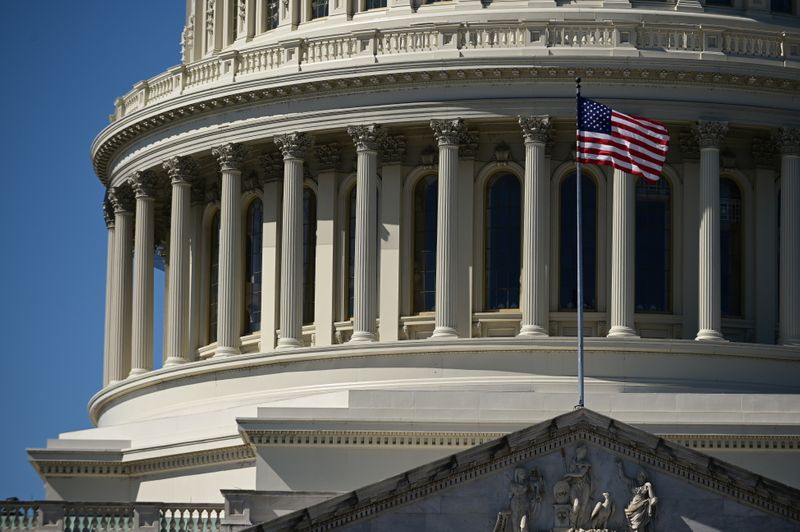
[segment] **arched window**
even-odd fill
[[[652,184],[644,179],[637,180],[636,189],[635,264],[635,312],[671,312],[671,257],[672,225],[670,184],[665,177]]]
[[[429,175],[420,179],[414,187],[413,202],[414,207],[413,232],[413,311],[416,313],[433,311],[435,306],[436,263],[438,179],[436,175]]]
[[[348,216],[347,237],[347,273],[346,277],[347,289],[347,302],[345,319],[351,318],[354,313],[354,282],[355,260],[355,245],[356,223],[356,188],[354,185],[350,192],[347,207]]]
[[[514,309],[519,308],[521,257],[521,192],[520,181],[514,174],[503,173],[495,176],[488,182],[486,196],[485,284],[485,306],[487,310]]]
[[[576,174],[572,173],[563,180],[560,187],[560,225],[559,258],[560,273],[559,282],[559,309],[575,310],[577,306],[577,248],[576,225]],[[583,294],[584,310],[595,310],[597,306],[596,300],[597,228],[597,186],[593,178],[583,172],[581,181],[582,189],[582,214],[583,228],[582,233],[583,255]]]
[[[220,225],[220,214],[218,210],[213,216],[210,229],[210,247],[209,288],[208,337],[209,343],[213,343],[217,340],[218,298],[219,265]]]
[[[742,217],[742,196],[739,187],[732,179],[723,177],[720,181],[720,240],[721,274],[721,293],[722,315],[728,317],[743,317],[743,259],[744,255]]]
[[[315,272],[316,246],[317,219],[316,198],[314,191],[306,187],[303,192],[303,307],[302,316],[303,324],[309,324],[314,322]]]
[[[245,333],[252,333],[260,330],[261,314],[262,261],[263,205],[261,199],[256,198],[249,205],[246,218],[245,267]]]

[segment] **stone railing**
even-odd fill
[[[755,60],[787,61],[800,59],[800,34],[774,33],[724,29],[697,25],[675,25],[615,24],[609,20],[593,23],[552,22],[509,24],[471,24],[427,25],[423,27],[355,32],[347,34],[285,41],[243,51],[230,51],[186,65],[179,65],[149,80],[140,82],[127,94],[116,101],[112,122],[163,100],[218,84],[267,76],[277,71],[296,72],[304,65],[319,65],[327,62],[367,57],[367,64],[397,61],[399,56],[435,52],[458,51],[465,57],[505,49],[529,49],[532,56],[560,52],[568,48],[594,48],[599,49],[622,48],[674,53],[696,52],[696,58],[706,60],[718,55]]]
[[[110,503],[82,503],[51,501],[0,501],[0,532],[12,531],[117,532],[137,531],[160,532],[215,532],[221,530],[224,511],[222,504]]]

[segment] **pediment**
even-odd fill
[[[298,530],[398,531],[449,530],[484,532],[593,530],[597,531],[796,530],[800,527],[800,491],[678,445],[586,409],[579,409],[508,435],[255,527],[257,531]]]

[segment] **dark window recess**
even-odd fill
[[[521,191],[519,179],[512,174],[501,174],[491,179],[488,185],[486,198],[485,297],[485,306],[486,310],[515,309],[519,308],[521,261]]]

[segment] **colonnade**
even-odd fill
[[[105,384],[151,371],[153,355],[153,255],[157,174],[148,169],[132,173],[127,182],[110,188],[105,206],[109,251],[106,300]],[[377,318],[387,330],[398,329],[399,310],[378,306],[378,153],[384,152],[382,171],[390,201],[381,200],[382,218],[397,220],[381,251],[397,251],[396,240],[399,224],[399,198],[405,140],[400,136],[390,136],[377,124],[348,127],[357,152],[353,334],[351,343],[377,341]],[[192,191],[199,179],[197,163],[190,156],[173,157],[163,163],[171,185],[170,248],[166,301],[164,366],[178,365],[193,359],[203,301],[195,265],[203,259],[202,203]],[[274,138],[283,160],[262,159],[268,173],[282,166],[282,202],[276,179],[264,179],[265,213],[282,220],[280,234],[264,234],[265,242],[280,241],[279,256],[263,256],[265,275],[272,275],[278,299],[280,336],[276,348],[290,349],[302,346],[303,204],[304,165],[312,140],[307,133],[295,132]],[[431,120],[431,126],[438,148],[438,185],[435,318],[433,340],[463,337],[470,327],[471,314],[463,311],[463,275],[460,270],[459,210],[473,206],[463,204],[463,189],[472,183],[462,175],[459,157],[467,156],[465,146],[473,140],[463,120]],[[525,146],[520,337],[548,336],[550,300],[549,286],[550,162],[545,149],[553,131],[550,116],[526,116],[519,119]],[[238,278],[244,252],[241,226],[243,145],[230,142],[212,149],[221,177],[217,329],[214,359],[239,354],[242,299]],[[698,341],[725,341],[721,332],[719,198],[719,150],[728,125],[718,122],[700,122],[694,127],[700,150],[698,264]],[[781,153],[780,343],[800,346],[800,204],[800,129],[781,129],[775,134]],[[611,261],[608,336],[618,338],[636,337],[634,318],[634,177],[617,169],[613,172]],[[335,174],[331,170],[339,158],[337,145],[318,146],[319,194],[333,195]],[[318,227],[319,241],[332,267],[334,257],[332,227]],[[398,290],[399,272],[381,271],[380,290]],[[331,318],[333,294],[319,292],[315,309]],[[381,334],[381,339],[397,339],[396,334]]]

